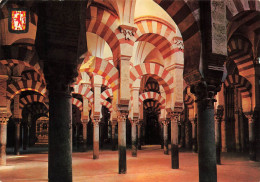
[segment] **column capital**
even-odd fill
[[[214,98],[214,97],[221,89],[221,85],[218,85],[210,84],[205,81],[202,81],[198,83],[191,86],[191,91],[197,98],[196,102],[199,102],[198,107],[207,108],[214,108],[214,102],[216,101]]]
[[[83,124],[88,124],[89,120],[87,119],[82,119],[81,122]]]
[[[111,122],[112,127],[113,126],[116,126],[117,122],[116,118],[115,120],[114,118]]]
[[[130,26],[126,25],[121,25],[118,27],[121,33],[125,36],[125,40],[130,40],[130,37],[135,35],[137,28],[135,27]]]
[[[191,118],[190,121],[192,124],[197,124],[197,118]]]
[[[44,73],[47,84],[47,88],[49,91],[50,92],[54,94],[56,93],[61,94],[68,94],[70,95],[72,90],[73,90],[72,84],[75,80],[78,74],[77,70],[77,66],[74,64],[64,64],[48,61],[46,61],[44,67]]]
[[[169,119],[164,119],[166,120],[162,120],[161,123],[165,126],[166,125],[167,127],[170,122]]]
[[[5,117],[1,117],[0,115],[0,124],[7,124],[9,119],[10,118]]]
[[[254,118],[253,113],[251,114],[246,114],[247,120],[248,118],[248,123],[251,124],[255,123],[254,122]]]
[[[139,122],[139,118],[134,117],[133,119],[129,119],[131,123],[131,125],[135,124],[136,126]]]
[[[100,122],[100,118],[96,117],[94,117],[92,121],[94,127],[95,126],[99,126]]]

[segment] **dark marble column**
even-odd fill
[[[137,126],[138,118],[134,118],[133,120],[130,120],[131,124],[131,131],[132,147],[132,155],[133,157],[137,157],[137,143],[136,134],[137,136],[136,130]]]
[[[248,118],[248,122],[249,136],[249,156],[250,160],[255,161],[256,161],[256,153],[255,138],[255,119],[253,115],[253,113],[251,114],[247,114],[246,117]]]
[[[14,150],[14,155],[18,155],[20,154],[19,149],[20,151],[20,129],[21,123],[20,119],[16,118],[14,119],[15,125],[15,137],[14,135],[15,139]]]
[[[178,140],[178,124],[179,114],[177,113],[171,113],[171,159],[172,169],[179,169],[179,157]]]
[[[185,146],[187,149],[191,149],[192,148],[191,143],[191,136],[190,138],[191,134],[190,124],[191,124],[189,120],[187,118],[187,121],[185,123]]]
[[[115,136],[116,132],[116,128],[117,122],[116,120],[112,120],[111,124],[112,126],[112,151],[118,150],[117,149],[117,140]]]
[[[24,137],[23,142],[23,150],[27,150],[28,145],[29,141],[29,126],[26,122],[26,125],[25,123],[23,127],[24,131],[24,134],[23,139]]]
[[[142,129],[141,125],[142,127],[142,122],[144,121],[140,120],[139,121],[137,124],[137,128],[138,132],[137,137],[137,144],[138,150],[141,150],[141,127]]]
[[[197,152],[198,151],[197,140],[197,118],[193,118],[191,121],[192,125],[192,148],[193,152]]]
[[[127,111],[121,111],[119,115],[118,116],[118,143],[119,161],[119,174],[125,174],[127,170],[126,159],[126,117],[128,113]]]
[[[5,117],[1,117],[0,120],[0,166],[2,166],[6,165],[6,150],[7,134],[7,123],[8,119]]]
[[[183,120],[181,123],[181,136],[180,143],[182,148],[186,147],[185,146],[185,123]]]
[[[164,154],[168,155],[169,154],[168,147],[168,126],[169,122],[166,118],[166,120],[162,121],[163,125],[163,130],[164,128],[163,132],[164,130]]]
[[[95,117],[94,115],[93,124],[93,159],[98,159],[99,157],[99,131],[100,119],[99,117]]]
[[[222,105],[218,105],[215,116],[215,133],[216,149],[216,160],[217,164],[221,164],[221,152],[222,148],[221,137],[221,123],[223,116],[224,111],[224,107]]]
[[[239,108],[239,114],[240,128],[240,135],[241,147],[241,151],[244,152],[246,151],[245,138],[244,124],[244,120],[243,115],[242,108]]]
[[[208,181],[213,182],[217,182],[217,178],[216,157],[215,132],[214,109],[214,104],[215,100],[214,97],[217,91],[221,90],[212,85],[209,85],[205,82],[201,82],[196,85],[191,87],[191,91],[195,94],[197,98],[198,108],[198,143],[199,151],[198,149],[199,165],[199,181],[201,182]]]
[[[164,123],[160,122],[160,138],[161,142],[160,140],[161,144],[161,149],[165,148],[164,147],[164,137],[163,130],[164,132],[163,124]]]
[[[59,84],[58,83],[63,81],[64,78],[56,81],[58,82],[50,81],[49,84],[49,132],[48,130],[49,138],[48,136],[49,142],[49,154],[48,152],[49,162],[48,171],[49,181],[55,181],[53,182],[64,181],[68,182],[72,181],[72,116],[71,89],[67,83]]]

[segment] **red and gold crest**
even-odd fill
[[[9,31],[13,33],[26,33],[28,30],[28,11],[24,9],[10,9],[9,12]]]

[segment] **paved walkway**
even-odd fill
[[[162,149],[158,146],[145,146],[142,151],[138,151],[138,157],[131,157],[131,150],[127,150],[127,174],[118,174],[118,155],[117,151],[113,151],[105,150],[100,152],[100,158],[96,160],[92,160],[92,151],[85,153],[73,153],[73,180],[77,182],[110,182],[114,181],[135,182],[143,182],[147,181],[152,182],[166,182],[170,181],[179,182],[194,182],[198,181],[198,157],[196,153],[188,152],[180,152],[180,169],[176,170],[171,169],[170,155],[164,155]],[[47,181],[47,175],[48,157],[45,151],[44,153],[32,154],[21,154],[20,156],[8,155],[7,161],[8,165],[0,168],[0,181],[5,182],[34,182]],[[260,182],[260,162],[250,162],[247,157],[240,154],[224,154],[222,158],[222,165],[217,165],[218,181],[223,182]]]

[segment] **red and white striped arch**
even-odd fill
[[[243,77],[244,76],[248,76],[243,73],[243,72],[247,71],[249,73],[253,73],[254,69],[254,64],[252,52],[252,46],[250,42],[250,41],[243,37],[239,36],[235,36],[231,38],[228,44],[228,48],[229,58],[233,60],[236,64],[240,74],[243,74]]]
[[[7,87],[7,91],[6,89],[7,95],[7,99],[11,100],[16,94],[18,94],[23,91],[34,91],[39,93],[45,96],[46,92],[46,88],[44,84],[43,83],[31,80],[21,80],[21,81],[10,84]]]
[[[161,22],[154,20],[153,20],[148,17],[150,19],[144,18],[142,18],[136,19],[135,24],[137,25],[138,29],[135,35],[137,41],[145,41],[150,43],[154,45],[161,53],[164,59],[176,52],[183,52],[183,48],[177,46],[176,41],[182,41],[182,37],[176,37],[176,31],[175,27],[167,25]]]
[[[226,79],[224,83],[226,87],[230,86],[231,85],[235,86],[240,92],[241,93],[242,101],[242,108],[244,113],[251,112],[253,108],[252,107],[252,95],[251,91],[252,87],[251,83],[245,78],[239,75],[229,75]]]
[[[144,92],[146,93],[142,93],[139,97],[139,102],[143,102],[144,100],[149,99],[157,100],[161,105],[161,109],[164,109],[165,107],[166,102],[164,98],[159,94],[155,92]]]
[[[118,33],[120,33],[118,29],[119,24],[118,19],[118,17],[103,9],[94,6],[90,6],[90,11],[88,11],[86,23],[86,28],[87,32],[90,32],[96,34],[105,40],[111,49],[113,55],[114,65],[118,59],[120,56],[120,41],[117,36]]]
[[[241,12],[246,11],[252,10],[253,11],[260,11],[260,1],[258,0],[230,0],[226,1],[226,16],[229,21],[235,16]]]
[[[74,91],[71,93],[79,94],[85,97],[89,100],[90,103],[93,103],[93,100],[94,96],[92,90],[91,92],[91,87],[87,86],[78,85],[74,85]]]
[[[113,94],[112,89],[108,89],[104,91],[101,93],[101,99],[104,100],[105,100],[110,97],[113,97]]]
[[[19,106],[21,110],[23,109],[25,105],[30,104],[34,102],[38,102],[42,103],[47,107],[45,108],[49,108],[49,106],[48,105],[44,103],[44,99],[45,97],[41,95],[37,95],[35,94],[33,95],[28,95],[22,98],[20,98],[20,101]]]
[[[250,82],[245,78],[240,75],[229,75],[226,79],[224,83],[226,87],[231,86],[229,85],[233,85],[240,90],[242,97],[243,98],[251,97],[252,93],[251,95],[251,90],[252,86]]]
[[[90,72],[95,73],[105,78],[111,86],[111,88],[113,92],[119,88],[119,73],[117,69],[110,63],[100,58],[95,57],[94,63],[93,66],[91,66],[86,68],[85,69],[83,64],[83,68],[80,69],[81,72]]]
[[[105,106],[111,113],[113,111],[112,106],[113,105],[109,102],[105,100],[104,99],[101,103],[101,105]]]
[[[158,64],[154,63],[142,63],[144,64],[137,65],[130,69],[130,88],[132,88],[132,85],[136,79],[144,75],[153,75],[153,79],[154,77],[164,88],[166,94],[169,94],[173,92],[174,87],[173,82],[173,78],[168,71]]]
[[[31,72],[22,73],[22,79],[25,80],[31,80],[41,82],[43,82],[43,84],[46,84],[44,77],[41,76],[43,75],[38,74],[40,73],[29,71]]]
[[[41,80],[45,80],[42,72],[34,66],[24,61],[23,61],[16,59],[3,59],[5,60],[0,60],[0,64],[4,65],[11,68],[12,67],[14,67],[16,65],[21,65],[28,68],[33,70],[40,75],[41,75]]]
[[[83,105],[81,101],[75,98],[72,98],[72,104],[75,105],[81,112],[83,109]]]

